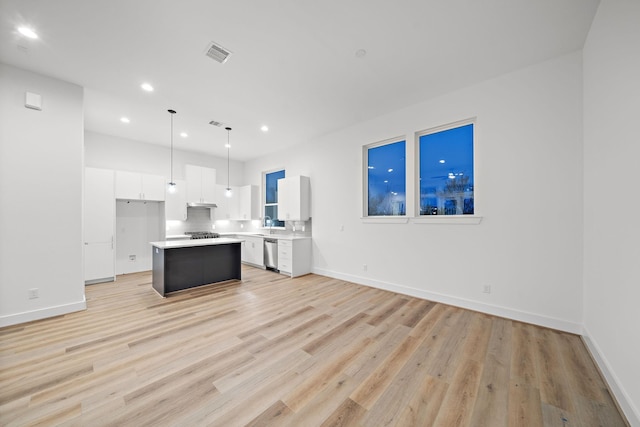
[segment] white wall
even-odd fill
[[[591,28],[584,50],[584,180],[585,192],[584,215],[584,269],[585,309],[584,322],[587,337],[612,385],[624,410],[632,425],[640,425],[640,334],[638,330],[640,323],[640,228],[635,220],[640,210],[640,198],[638,194],[640,147],[638,140],[638,115],[640,108],[640,2],[633,0],[606,0],[601,3]]]
[[[566,330],[580,332],[582,319],[582,91],[581,56],[578,52],[482,83],[346,129],[288,151],[245,163],[245,182],[260,185],[262,171],[285,166],[287,175],[307,175],[311,177],[314,246],[313,263],[315,272]],[[361,222],[362,208],[362,145],[401,135],[413,143],[413,132],[476,116],[476,210],[484,219],[480,225],[370,224]],[[482,294],[483,285],[492,285],[492,294]]]
[[[83,89],[78,86],[9,66],[0,63],[0,327],[78,310],[85,309],[82,252],[83,99]],[[24,108],[26,90],[42,95],[42,112]],[[40,297],[36,299],[28,299],[28,289],[38,288]]]
[[[171,174],[170,161],[170,149],[165,147],[88,131],[85,131],[85,166],[92,167],[146,173],[165,176],[169,178]],[[194,152],[185,151],[176,149],[174,143],[174,165],[173,176],[175,180],[185,179],[184,165],[191,164],[216,169],[217,173],[217,183],[225,185],[227,181],[227,159]],[[231,160],[230,165],[230,185],[243,185],[244,169],[244,163]]]

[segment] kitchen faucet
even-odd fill
[[[272,223],[273,223],[271,218],[270,217],[265,215],[264,217],[265,225],[266,225],[268,221],[269,227],[269,234],[272,234]]]

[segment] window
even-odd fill
[[[285,225],[284,221],[278,221],[278,191],[277,180],[285,177],[285,170],[279,170],[268,173],[264,173],[264,212],[263,227],[284,227]]]
[[[467,121],[418,133],[419,141],[419,187],[420,191],[419,204],[420,215],[474,215],[474,168],[473,161],[474,139],[474,123]]]
[[[366,204],[365,208],[366,216],[404,216],[406,212],[406,156],[405,141],[395,139],[364,147],[365,164],[367,165],[365,189],[366,187]]]

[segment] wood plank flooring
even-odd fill
[[[180,292],[163,299],[151,289],[151,272],[119,276],[117,282],[89,286],[86,290],[88,309],[82,312],[0,329],[0,426],[60,425],[69,426],[458,426],[626,426],[580,337],[316,275],[293,279],[243,265],[243,281],[218,284]]]

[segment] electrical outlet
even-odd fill
[[[483,289],[483,293],[485,293],[490,294],[491,292],[491,285],[484,285]]]
[[[367,271],[368,269],[368,268],[367,264],[363,264],[363,271]]]
[[[39,289],[37,288],[33,288],[28,290],[28,298],[30,299],[34,299],[39,298]]]

